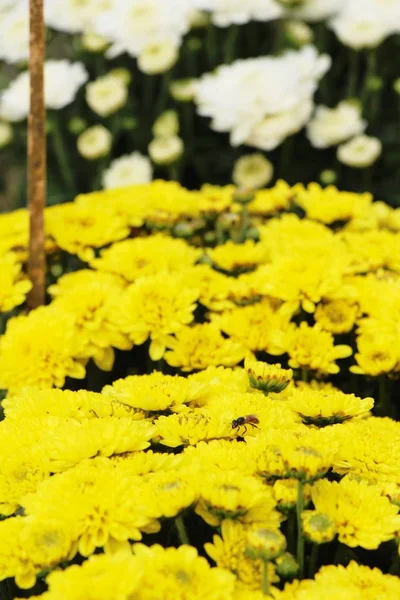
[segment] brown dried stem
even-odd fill
[[[44,95],[44,76],[45,36],[43,12],[43,0],[30,0],[30,59],[29,63],[30,77],[30,111],[28,123],[28,200],[30,219],[28,274],[32,282],[33,286],[28,298],[28,304],[30,309],[43,305],[45,297],[45,280],[46,260],[45,255],[44,212],[46,193],[46,117]]]

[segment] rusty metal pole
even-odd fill
[[[30,0],[30,58],[29,62],[30,80],[30,111],[28,123],[28,201],[30,222],[29,245],[28,274],[32,282],[33,286],[28,298],[28,305],[30,309],[40,306],[44,303],[45,295],[45,274],[46,268],[44,222],[44,213],[46,194],[46,117],[44,95],[45,30],[44,25],[43,0]]]

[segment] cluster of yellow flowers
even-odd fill
[[[0,343],[0,388],[6,392],[0,426],[0,580],[11,580],[44,600],[152,600],[163,597],[184,600],[261,600],[267,593],[276,600],[310,600],[353,597],[399,599],[399,575],[400,505],[400,423],[395,422],[388,388],[400,373],[400,213],[371,197],[313,185],[291,187],[280,180],[274,188],[254,192],[206,185],[199,191],[187,191],[174,182],[157,181],[147,185],[80,196],[74,202],[46,209],[49,304],[28,313],[8,314],[22,304],[31,285],[22,272],[27,253],[27,215],[24,210],[0,217],[0,261],[2,266],[0,310],[8,319]],[[381,391],[374,416],[374,394]]]

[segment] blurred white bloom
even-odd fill
[[[312,29],[305,23],[301,21],[292,20],[285,23],[285,32],[289,37],[293,41],[300,46],[302,45],[312,43],[314,36]]]
[[[399,0],[363,0],[360,5],[360,0],[346,0],[338,14],[330,20],[330,25],[341,42],[346,45],[356,50],[363,48],[369,48],[378,46],[385,38],[396,32],[400,32],[400,4]]]
[[[180,46],[182,38],[190,27],[190,16],[194,8],[191,2],[184,0],[131,0],[111,0],[109,10],[98,15],[94,22],[95,31],[109,39],[113,44],[107,53],[108,56],[113,57],[125,52],[134,57],[141,55],[147,46],[167,41],[177,48]]]
[[[208,15],[207,12],[194,9],[190,14],[189,18],[189,22],[190,28],[201,28],[206,27],[209,23],[210,20]]]
[[[232,177],[233,182],[239,187],[242,188],[257,189],[265,187],[271,180],[273,175],[273,164],[260,153],[254,153],[254,154],[242,156],[236,162],[234,166]]]
[[[109,75],[119,79],[125,86],[129,86],[132,81],[132,77],[131,72],[127,69],[123,67],[119,67],[112,69],[109,73]]]
[[[72,33],[82,32],[91,29],[93,23],[96,18],[104,12],[108,10],[112,4],[112,0],[45,0],[45,21],[48,26],[56,30]]]
[[[337,14],[347,0],[304,0],[299,7],[287,11],[287,16],[294,18],[299,18],[311,22],[317,22],[332,17]]]
[[[168,71],[176,62],[178,58],[178,51],[176,45],[168,40],[163,41],[156,41],[145,47],[138,57],[138,66],[141,71],[149,75],[162,73]]]
[[[6,146],[12,141],[13,137],[13,130],[10,124],[6,122],[1,122],[0,120],[0,148],[2,148]]]
[[[82,47],[89,52],[97,53],[98,52],[102,52],[106,49],[108,45],[108,41],[103,37],[97,34],[89,32],[83,34],[81,39]]]
[[[112,144],[112,133],[102,125],[97,125],[89,128],[80,135],[77,140],[77,147],[80,154],[82,156],[88,160],[94,160],[106,156],[110,151]]]
[[[109,189],[123,187],[133,185],[149,183],[152,179],[152,166],[149,158],[138,152],[133,152],[132,154],[123,156],[111,162],[110,166],[103,174],[103,187]]]
[[[274,149],[279,145],[288,137],[295,134],[307,124],[313,111],[314,105],[312,99],[307,99],[300,102],[295,106],[289,110],[278,113],[267,117],[258,125],[253,130],[246,143],[251,146],[267,151]]]
[[[212,13],[212,21],[216,26],[225,27],[234,24],[245,24],[252,20],[263,21],[268,21],[280,18],[284,14],[284,10],[277,0],[195,0],[195,7]]]
[[[330,58],[326,55],[319,56],[314,46],[304,46],[300,51],[289,51],[278,57],[260,57],[253,59],[239,60],[228,66],[224,64],[214,72],[203,76],[196,86],[196,101],[200,116],[212,117],[211,127],[218,132],[230,132],[231,145],[237,146],[244,143],[268,150],[275,148],[289,135],[301,129],[307,122],[313,108],[313,95],[317,88],[319,80],[330,67]]]
[[[382,151],[382,145],[379,139],[374,137],[370,137],[366,135],[359,135],[346,143],[338,147],[337,152],[337,157],[340,162],[348,166],[358,168],[366,168],[372,165],[379,157]]]
[[[367,123],[361,117],[361,107],[354,103],[343,101],[335,108],[331,109],[322,105],[317,107],[314,116],[307,126],[307,136],[313,146],[317,148],[326,148],[343,142],[356,135],[360,134],[365,130]]]
[[[27,0],[21,0],[16,2],[14,6],[7,12],[1,16],[0,23],[0,58],[8,63],[15,63],[28,60],[29,56],[29,12]]]
[[[128,97],[128,89],[125,83],[119,78],[110,73],[93,81],[87,84],[86,89],[86,100],[88,105],[94,112],[103,117],[109,116],[122,108],[126,104]]]
[[[15,5],[15,0],[0,0],[0,11],[5,11],[11,7],[13,5]]]
[[[181,138],[177,136],[172,136],[167,138],[163,137],[158,137],[152,140],[148,147],[149,156],[156,165],[169,165],[174,163],[182,156],[184,149],[184,144]]]
[[[172,110],[167,110],[162,113],[156,120],[153,125],[152,132],[155,137],[170,137],[178,135],[179,131],[179,124],[178,115],[176,111]]]
[[[195,97],[196,93],[196,87],[197,79],[192,78],[183,79],[177,80],[172,81],[169,87],[170,94],[176,101],[181,102],[188,102],[192,101]]]
[[[45,64],[44,74],[45,84],[45,102],[47,108],[57,110],[63,108],[73,102],[79,89],[88,79],[88,74],[83,64],[78,62],[74,63],[67,60],[48,60]],[[0,101],[0,117],[9,121],[20,121],[24,119],[28,116],[30,105],[29,72],[25,71],[15,78],[1,96]]]

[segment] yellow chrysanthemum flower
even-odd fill
[[[343,422],[349,419],[357,417],[365,417],[374,406],[374,398],[359,398],[353,394],[346,394],[340,391],[335,391],[313,390],[295,390],[288,402],[290,406],[302,419],[304,424],[311,424],[319,426],[324,426]]]
[[[265,247],[261,244],[258,244],[251,240],[247,240],[244,244],[239,244],[229,241],[213,249],[208,249],[207,254],[214,265],[219,269],[226,272],[242,272],[254,269],[257,266],[266,262],[268,257]]]
[[[223,471],[235,470],[247,474],[254,472],[254,462],[253,458],[249,452],[246,444],[236,443],[231,440],[220,439],[222,440],[214,440],[207,442],[200,442],[193,446],[187,446],[182,453],[183,460],[183,464],[191,467],[195,466],[202,471],[213,470],[219,469]]]
[[[297,186],[296,193],[294,200],[305,212],[308,218],[319,221],[326,224],[330,224],[340,221],[348,221],[364,214],[369,208],[372,202],[372,195],[369,193],[358,194],[353,192],[340,191],[335,187],[331,185],[323,188],[317,183],[310,183],[306,188],[300,185]]]
[[[20,260],[25,260],[27,255],[27,250],[29,235],[29,213],[27,209],[24,208],[7,213],[0,214],[0,255],[6,254],[10,251],[14,252]]]
[[[46,229],[48,233],[55,241],[58,247],[71,254],[76,255],[82,260],[88,262],[93,259],[95,254],[94,249],[102,247],[115,241],[121,240],[129,235],[129,229],[124,220],[113,210],[112,205],[105,206],[99,211],[88,205],[84,199],[73,202],[54,206],[46,210]]]
[[[26,294],[29,292],[32,286],[31,282],[22,275],[22,265],[18,262],[15,254],[8,253],[0,257],[0,312],[8,312],[25,301]]]
[[[204,474],[199,492],[199,500],[194,511],[210,525],[218,526],[226,519],[238,520],[242,523],[261,523],[270,529],[276,529],[279,525],[281,518],[279,514],[275,509],[276,505],[271,489],[263,485],[263,483],[255,478],[236,471],[224,472],[220,470]]]
[[[81,379],[85,376],[85,366],[75,358],[81,354],[83,342],[76,334],[73,317],[69,314],[50,306],[37,309],[26,316],[16,317],[8,321],[6,332],[0,341],[0,388],[8,389],[12,393],[26,386],[35,386],[40,388],[63,387],[66,377]]]
[[[291,369],[288,370],[282,369],[280,364],[271,365],[258,361],[245,358],[245,368],[248,375],[251,387],[262,391],[266,393],[273,392],[279,393],[287,387],[292,379],[293,373]]]
[[[233,301],[229,299],[233,285],[234,285],[232,278],[219,272],[214,270],[211,266],[204,264],[200,264],[184,271],[185,283],[186,287],[199,289],[199,302],[207,308],[213,311],[221,311],[234,307]]]
[[[336,537],[336,530],[335,523],[326,515],[314,510],[308,510],[302,512],[302,522],[304,535],[312,542],[318,544],[330,542]]]
[[[51,416],[80,421],[87,419],[110,417],[124,417],[129,416],[133,419],[140,419],[144,417],[144,413],[133,409],[101,394],[84,390],[75,391],[54,389],[48,390],[39,390],[35,388],[25,388],[16,395],[9,396],[3,400],[2,405],[8,420],[31,419],[37,417]]]
[[[212,568],[204,557],[200,557],[196,549],[192,546],[184,545],[177,548],[164,548],[160,545],[146,546],[142,544],[133,544],[134,555],[144,572],[139,589],[135,597],[139,600],[154,600],[154,598],[175,598],[181,600],[232,600],[235,581],[235,576],[226,570],[218,567]]]
[[[312,430],[300,427],[292,431],[290,436],[283,437],[280,429],[267,431],[258,437],[254,445],[254,451],[256,459],[256,467],[258,475],[269,482],[277,479],[292,478],[298,479],[304,483],[311,482],[324,476],[331,467],[334,461],[337,449],[336,445],[333,443],[328,447],[322,432],[318,430]]]
[[[381,495],[379,489],[373,486],[344,477],[339,483],[325,480],[318,481],[314,486],[312,492],[312,499],[316,510],[328,516],[335,524],[338,534],[339,541],[351,547],[359,546],[368,549],[376,549],[383,542],[392,539],[400,526],[400,517],[398,513],[399,507],[394,505],[385,497]]]
[[[317,253],[312,248],[312,251],[306,251],[296,254],[284,254],[276,258],[271,265],[264,267],[264,283],[261,289],[262,293],[287,302],[296,303],[309,313],[313,313],[318,302],[324,299],[353,298],[356,292],[344,280],[346,265],[346,260],[342,253],[333,253],[331,249]]]
[[[211,396],[224,394],[228,387],[233,392],[243,392],[247,391],[249,387],[248,382],[248,378],[245,370],[239,367],[233,368],[226,368],[222,366],[210,366],[205,369],[196,373],[191,374],[188,376],[188,380],[197,382],[206,386],[206,390],[209,390]]]
[[[342,298],[319,304],[316,309],[314,315],[315,320],[320,325],[322,329],[326,330],[334,334],[341,334],[350,332],[353,328],[359,313],[359,309],[358,305]]]
[[[0,581],[12,576],[20,589],[29,589],[35,585],[37,575],[42,571],[57,566],[61,561],[66,560],[74,553],[74,544],[73,533],[69,523],[61,520],[53,521],[45,518],[27,517],[14,517],[0,522]]]
[[[288,209],[290,205],[293,194],[292,189],[284,180],[278,180],[275,185],[268,189],[257,190],[254,194],[254,199],[247,207],[248,213],[256,215],[270,215],[282,210]]]
[[[79,269],[81,270],[66,273],[59,277],[55,284],[50,285],[47,290],[53,298],[57,298],[74,291],[78,287],[85,285],[91,285],[96,283],[100,283],[109,286],[116,285],[120,287],[127,285],[122,278],[112,274],[95,271],[91,269]]]
[[[160,234],[156,234],[148,237],[140,237],[116,243],[109,248],[101,252],[100,258],[94,259],[91,263],[92,267],[99,270],[120,275],[127,281],[132,282],[142,276],[157,275],[161,270],[170,273],[191,267],[201,255],[201,251],[192,247],[184,241]]]
[[[233,196],[235,189],[235,185],[219,186],[208,184],[203,184],[198,194],[198,199],[199,207],[202,213],[208,215],[213,215],[221,213],[228,210],[231,206],[233,201]]]
[[[73,317],[77,334],[84,344],[81,355],[87,358],[92,358],[99,368],[106,371],[110,371],[114,363],[114,347],[123,350],[131,350],[132,344],[126,335],[119,330],[112,322],[115,308],[124,289],[124,285],[118,277],[112,278],[106,283],[101,275],[97,280],[92,275],[86,280],[82,279],[80,283],[58,295],[51,305],[56,309],[69,314]]]
[[[174,517],[184,510],[192,506],[197,498],[199,486],[194,477],[184,470],[170,470],[166,472],[158,472],[146,478],[149,492],[158,504],[159,510],[159,514],[163,517],[169,518]]]
[[[98,458],[90,461],[85,461],[61,474],[55,475],[38,486],[36,493],[26,496],[23,501],[23,506],[27,515],[32,515],[39,519],[49,519],[71,524],[77,544],[76,550],[83,556],[89,556],[99,547],[103,547],[116,542],[124,542],[129,539],[140,540],[142,536],[142,531],[155,532],[159,530],[158,518],[158,509],[154,500],[146,491],[145,487],[141,488],[140,478],[136,476],[127,477],[126,471],[119,475],[117,466],[107,459]]]
[[[149,338],[151,339],[149,354],[152,360],[156,361],[163,357],[170,335],[181,332],[184,326],[192,322],[194,312],[199,295],[199,290],[186,287],[182,274],[170,274],[160,273],[160,274],[139,279],[122,293],[113,315],[113,321],[120,331],[126,333],[134,344],[141,345]]]
[[[380,269],[387,269],[399,273],[400,271],[400,262],[398,256],[399,238],[399,234],[383,230],[374,230],[361,232],[345,231],[341,233],[340,238],[346,246],[349,259],[348,273],[365,273],[369,271],[376,271]]]
[[[155,437],[162,445],[170,447],[177,447],[181,446],[194,445],[203,440],[210,440],[231,437],[232,433],[231,423],[227,421],[221,420],[220,416],[209,412],[205,409],[198,409],[168,416],[161,416],[155,421],[156,431]]]
[[[376,332],[376,336],[369,333],[362,333],[357,338],[357,350],[355,357],[357,364],[350,367],[352,373],[365,375],[376,376],[389,373],[400,370],[400,352],[399,348],[400,332],[393,328],[389,332],[382,321],[382,327]]]
[[[241,587],[246,586],[246,589],[251,590],[251,594],[256,590],[261,588],[263,565],[263,561],[259,560],[255,560],[246,555],[246,551],[248,544],[247,534],[254,528],[259,528],[259,525],[244,525],[240,522],[227,519],[222,522],[221,527],[221,536],[217,535],[213,535],[213,543],[205,543],[205,549],[207,553],[216,563],[218,567],[232,571],[236,576]],[[268,565],[268,577],[269,581],[274,582],[278,581],[273,564],[271,561]],[[254,598],[252,595],[248,598]]]
[[[204,396],[207,384],[203,384],[192,379],[182,377],[177,375],[173,376],[164,375],[158,371],[148,375],[135,376],[135,375],[122,379],[113,382],[112,386],[107,386],[101,391],[104,395],[116,401],[133,408],[148,412],[160,412],[168,410],[175,412],[179,412],[186,409],[188,404],[192,403]]]
[[[400,484],[400,471],[398,461],[398,449],[400,442],[400,424],[392,419],[371,417],[371,418],[353,421],[325,430],[327,436],[331,436],[332,440],[338,444],[338,448],[334,463],[334,470],[340,474],[352,473],[363,476],[369,479],[381,481],[396,481]],[[328,437],[326,443],[331,443]]]
[[[211,323],[205,323],[183,328],[178,331],[175,338],[171,338],[167,343],[169,349],[165,355],[165,359],[168,364],[174,367],[179,367],[184,371],[189,371],[205,369],[210,366],[233,366],[241,362],[247,353],[245,348],[240,344],[232,340],[225,339],[217,326]]]
[[[275,481],[272,487],[274,497],[277,503],[277,508],[285,514],[290,510],[294,509],[296,505],[298,493],[298,480],[294,478],[287,479],[279,479]],[[311,498],[311,485],[305,484],[303,487],[303,496],[304,504],[307,504]]]
[[[278,355],[284,353],[284,337],[289,323],[292,316],[292,312],[289,307],[283,306],[279,310],[274,310],[268,300],[263,301],[247,306],[234,308],[221,314],[211,315],[211,322],[215,323],[221,330],[233,339],[241,343],[244,347],[253,352],[261,351],[265,351],[273,355]]]
[[[146,451],[127,453],[120,455],[116,455],[111,458],[118,470],[119,474],[125,470],[130,476],[135,475],[144,476],[144,480],[153,473],[164,472],[177,469],[185,462],[181,454],[178,455],[166,453],[154,452],[148,449]]]
[[[338,373],[340,369],[335,362],[337,359],[349,357],[352,353],[351,347],[346,345],[334,345],[334,339],[331,333],[322,330],[318,324],[310,326],[304,321],[298,326],[293,325],[288,329],[285,342],[287,351],[289,355],[289,366],[293,368],[305,369],[315,371],[320,374],[333,374]]]

